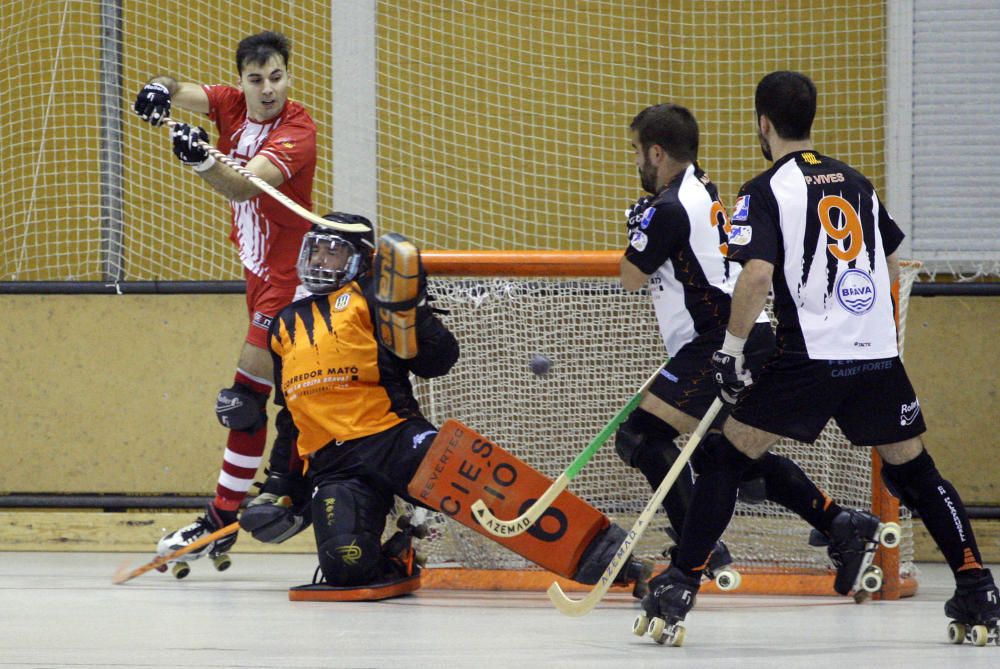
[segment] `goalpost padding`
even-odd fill
[[[443,317],[462,345],[462,357],[448,376],[417,383],[417,396],[428,419],[438,424],[452,416],[489,436],[548,477],[557,477],[665,357],[649,295],[645,290],[626,294],[617,281],[618,251],[575,253],[545,252],[425,252],[423,256],[436,306],[451,312]],[[808,546],[809,525],[788,511],[769,502],[751,506],[741,502],[724,537],[745,580],[739,592],[832,594],[832,577],[825,551]],[[898,551],[880,551],[885,575],[884,596],[896,597],[914,592],[912,518],[881,486],[870,448],[852,448],[832,421],[814,446],[782,439],[775,451],[792,458],[841,505],[874,510],[882,519],[900,522],[904,533]],[[455,573],[436,575],[436,568],[425,571],[425,586],[435,587],[473,574],[497,587],[547,587],[552,578],[523,559],[484,537],[436,514],[431,519],[431,536],[420,544],[429,565],[459,568]],[[630,526],[653,492],[641,475],[623,464],[607,444],[574,479],[570,489],[624,527]],[[662,551],[669,546],[665,514],[660,514],[636,548],[635,555],[662,561]],[[901,330],[916,265],[904,267],[900,290]],[[542,378],[531,374],[530,358],[539,352],[553,360],[550,372]]]

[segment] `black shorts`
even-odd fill
[[[362,480],[384,494],[396,494],[409,500],[406,490],[409,482],[420,465],[437,434],[437,428],[423,418],[406,420],[382,432],[362,438],[341,442],[332,442],[312,454],[309,463],[309,470],[315,487],[331,481]]]
[[[721,349],[726,331],[724,326],[698,336],[679,350],[664,366],[649,390],[652,395],[690,416],[699,419],[705,414],[718,392],[711,363],[712,354]],[[775,338],[769,323],[757,323],[751,331],[744,348],[747,367],[755,377],[760,369],[773,353],[775,348]],[[725,417],[724,409],[720,414],[721,418]],[[717,418],[717,424],[721,424],[721,419]]]
[[[731,412],[733,418],[752,427],[807,443],[814,442],[832,417],[851,443],[860,446],[875,446],[903,441],[921,435],[926,429],[919,403],[900,358],[840,361],[812,360],[802,353],[781,353],[768,361],[755,383],[747,389]]]

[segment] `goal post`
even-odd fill
[[[452,372],[441,378],[417,381],[416,392],[426,416],[437,425],[450,417],[462,421],[554,480],[665,358],[648,291],[624,292],[617,280],[620,251],[424,251],[422,256],[435,306],[448,312],[442,316],[461,344],[462,355]],[[724,538],[744,579],[739,592],[782,594],[833,594],[833,576],[824,550],[808,546],[809,525],[772,502],[752,506],[740,502]],[[870,449],[852,448],[832,421],[814,446],[783,439],[774,450],[792,458],[842,506],[872,510],[885,521],[899,522],[904,532],[899,549],[878,555],[886,577],[881,596],[895,598],[915,593],[912,517],[883,487]],[[433,513],[430,537],[421,544],[431,567],[425,577],[428,586],[543,590],[555,578],[486,538]],[[604,446],[574,478],[570,489],[627,529],[653,493],[642,475],[620,462],[612,447]],[[659,514],[636,548],[635,555],[660,561],[669,544],[665,514]],[[906,264],[900,282],[901,322],[905,322],[906,299],[917,268]],[[537,377],[530,369],[531,356],[541,353],[553,362],[547,374]],[[564,590],[574,586],[562,579]]]

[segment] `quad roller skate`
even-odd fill
[[[694,605],[700,582],[700,578],[687,576],[675,567],[671,567],[649,582],[649,592],[642,602],[642,610],[637,616],[633,624],[633,633],[637,636],[649,635],[656,644],[678,646],[684,645],[685,629],[681,623]]]
[[[997,623],[1000,618],[1000,593],[989,570],[984,569],[981,574],[971,578],[962,573],[957,576],[957,585],[955,595],[945,603],[945,614],[952,619],[947,628],[949,641],[954,644],[961,644],[967,640],[976,646],[986,646],[989,642],[1000,646],[1000,628]]]
[[[157,547],[157,554],[161,556],[167,555],[234,522],[237,516],[236,512],[229,512],[218,510],[210,502],[206,507],[205,514],[189,525],[168,534],[161,538]],[[190,563],[207,555],[217,571],[224,571],[232,565],[228,552],[238,538],[235,532],[230,535],[212,542],[185,555],[180,559],[169,563],[172,574],[178,579],[184,579],[190,572]],[[164,573],[167,569],[168,565],[162,565],[156,569]]]
[[[381,551],[384,557],[399,571],[401,576],[408,577],[419,571],[425,562],[425,558],[417,553],[413,546],[413,540],[427,538],[429,531],[424,514],[405,514],[398,517],[396,523],[397,531],[387,540],[382,544]]]
[[[741,584],[741,575],[732,565],[732,557],[725,543],[720,540],[716,544],[709,558],[709,562],[703,573],[705,579],[713,581],[721,591],[731,591],[737,589]],[[674,529],[668,526],[665,531],[673,541],[675,545],[664,551],[663,556],[670,559],[671,564],[673,564],[679,542],[679,537]]]
[[[834,589],[838,594],[847,595],[853,591],[855,599],[859,603],[882,588],[883,574],[881,568],[872,564],[878,544],[888,548],[896,548],[901,540],[901,527],[895,522],[882,523],[879,518],[868,512],[857,510],[844,510],[834,518],[828,535],[813,529],[809,539],[810,546],[827,547],[827,553],[836,570]]]

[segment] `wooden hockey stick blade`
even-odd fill
[[[663,500],[717,415],[723,402],[717,397],[701,420],[665,477],[630,530],[595,587],[583,599],[575,600],[567,597],[557,582],[553,582],[547,591],[549,599],[560,612],[569,616],[581,616],[590,612],[605,595],[659,508]]]
[[[287,208],[310,222],[327,229],[334,229],[346,232],[367,232],[371,230],[368,226],[357,223],[352,224],[329,221],[303,207],[273,186],[208,143],[200,140],[198,145],[207,150],[210,155],[220,162],[232,169]],[[162,123],[170,129],[179,123],[168,118]]]
[[[517,536],[531,527],[553,503],[575,476],[604,444],[621,423],[623,423],[639,404],[644,394],[659,375],[661,368],[657,369],[629,401],[605,426],[600,432],[561,475],[557,478],[546,492],[518,517],[508,520],[502,520],[492,514],[482,499],[476,501],[470,506],[474,516],[487,531],[496,536],[505,537]]]
[[[221,538],[228,536],[239,530],[239,522],[234,522],[165,556],[159,556],[148,563],[130,571],[120,570],[113,576],[112,583],[116,585],[122,584],[158,567],[163,566],[176,559]]]

